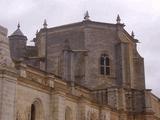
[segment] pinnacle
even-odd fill
[[[118,25],[119,23],[120,25],[121,19],[119,15],[118,13],[117,18],[116,20]]]
[[[133,31],[132,30],[131,35],[134,39],[135,35]]]
[[[89,12],[87,10],[86,13],[84,14],[84,18],[85,22],[86,20],[90,20],[89,17],[90,19]]]
[[[47,28],[47,24],[48,25],[46,20],[45,18],[43,25],[44,28]]]
[[[20,23],[18,22],[17,28],[20,29]]]

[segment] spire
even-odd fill
[[[36,34],[39,34],[37,33],[39,32],[37,28]]]
[[[47,28],[47,22],[45,18],[43,25],[44,28]]]
[[[120,24],[121,20],[119,14],[117,16],[116,22],[117,20],[117,24]]]
[[[135,39],[135,35],[133,31],[131,33],[131,37],[133,38],[136,43],[140,43],[138,39]]]
[[[132,30],[131,35],[133,39],[135,36],[134,32]]]
[[[90,19],[89,12],[87,10],[86,13],[84,14],[84,18],[85,22],[86,20],[90,20],[89,17]]]

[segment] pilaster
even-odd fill
[[[17,82],[16,71],[14,69],[8,68],[0,68],[0,120],[15,120],[16,118],[16,88]]]

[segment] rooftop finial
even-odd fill
[[[20,29],[20,23],[18,22],[17,28]]]
[[[90,16],[89,17],[89,12],[87,10],[86,13],[84,15],[84,20],[89,20]]]
[[[37,33],[39,32],[37,28],[36,34],[39,34]]]
[[[120,24],[121,20],[119,14],[117,16],[116,22],[117,20],[117,24]]]
[[[45,27],[43,28],[47,28],[47,22],[45,18],[44,22],[43,26]]]
[[[133,39],[135,36],[134,32],[132,30],[131,35]]]

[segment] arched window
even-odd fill
[[[34,104],[32,104],[31,107],[31,120],[35,120],[35,115],[36,117],[35,113],[36,115],[36,109]]]
[[[65,120],[72,120],[72,112],[70,107],[66,107],[65,112]]]
[[[31,104],[30,109],[30,111],[29,120],[44,120],[44,114],[43,107],[42,103],[40,99],[35,99],[35,101]]]
[[[100,60],[100,73],[103,75],[110,75],[110,63],[109,56],[105,54],[102,54]]]

